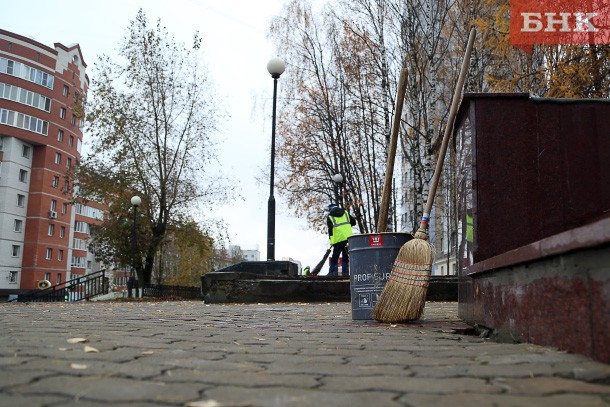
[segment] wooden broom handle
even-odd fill
[[[454,123],[458,108],[461,101],[463,87],[467,74],[476,33],[473,26],[470,32],[464,58],[461,67],[453,98],[447,123],[444,134],[442,143],[433,177],[427,199],[426,205],[420,225],[420,231],[425,232],[428,228],[428,222],[434,198],[442,170],[450,136],[453,131]]]
[[[394,164],[397,147],[398,134],[406,90],[407,80],[407,68],[403,67],[400,74],[396,97],[393,123],[390,140],[390,146],[388,154],[387,163],[381,202],[377,226],[377,233],[381,233],[386,231],[387,225],[388,213],[390,202]]]

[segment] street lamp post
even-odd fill
[[[273,94],[272,132],[271,145],[270,183],[270,194],[268,202],[268,220],[267,243],[267,261],[275,261],[275,209],[274,186],[274,172],[275,150],[275,138],[276,116],[277,82],[280,76],[285,71],[285,64],[280,58],[272,58],[267,65],[267,69],[274,81]]]
[[[136,296],[139,296],[139,288],[137,279],[135,275],[135,259],[137,247],[137,240],[136,242],[137,234],[137,209],[141,202],[141,198],[138,196],[133,196],[131,199],[131,203],[133,207],[133,222],[132,226],[131,247],[131,266],[130,275],[128,283],[128,297],[132,299],[133,293],[134,286],[136,290]]]
[[[341,202],[340,195],[340,191],[341,185],[343,181],[343,176],[339,173],[333,175],[332,178],[335,187],[334,189],[335,199],[335,203],[340,205],[344,204]]]

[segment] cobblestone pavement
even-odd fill
[[[415,323],[394,325],[351,320],[350,303],[208,305],[200,302],[92,302],[55,304],[4,304],[0,306],[0,406],[180,406],[203,407],[254,406],[347,406],[351,407],[404,406],[610,406],[610,365],[595,362],[585,357],[527,344],[501,344],[474,336],[456,334],[453,329],[466,327],[457,317],[457,303],[427,303],[424,320]]]

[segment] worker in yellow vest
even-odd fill
[[[331,246],[334,248],[331,256],[328,275],[331,276],[338,276],[338,258],[342,255],[342,276],[349,276],[349,258],[347,246],[347,238],[353,234],[352,227],[356,225],[356,220],[345,210],[341,208],[336,204],[331,204],[328,208],[329,212],[327,219],[328,232]]]

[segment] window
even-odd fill
[[[55,156],[55,164],[61,164],[61,153],[56,153]]]
[[[60,226],[60,232],[59,236],[60,238],[64,238],[65,236],[65,226]]]
[[[19,181],[26,183],[27,183],[28,178],[28,173],[26,170],[20,169],[19,176]]]
[[[15,71],[15,62],[11,60],[7,60],[5,71],[8,74],[13,75]],[[18,64],[17,66],[19,66]]]
[[[30,158],[31,151],[31,147],[28,145],[24,144],[22,150],[22,157],[26,158]]]
[[[24,207],[25,205],[25,195],[19,194],[17,196],[17,206],[20,207]]]
[[[59,250],[58,253],[58,259],[59,261],[63,261],[64,253],[64,251],[63,250]]]
[[[71,158],[67,158],[66,163],[66,168],[69,169],[71,168]]]
[[[53,199],[51,201],[50,207],[50,211],[56,211],[57,203],[57,201]]]
[[[12,51],[13,42],[12,44],[12,42],[8,42],[7,47],[8,51]]]
[[[62,95],[66,97],[68,96],[69,92],[69,87],[66,85],[64,85],[63,88]]]
[[[31,106],[35,108],[49,112],[51,105],[51,99],[45,96],[14,85],[4,83],[0,83],[0,98],[6,99],[23,104]]]
[[[45,273],[44,278],[45,280],[50,281],[51,275],[50,273]]]
[[[53,236],[54,234],[54,227],[55,225],[51,223],[51,224],[48,225],[48,236]]]
[[[46,258],[47,260],[51,260],[52,258],[53,253],[53,249],[51,248],[47,248],[46,251]],[[48,281],[48,278],[44,278],[47,279]]]
[[[89,217],[100,220],[104,220],[104,213],[102,210],[84,205],[78,202],[75,206],[75,210],[77,214]]]
[[[23,221],[19,219],[15,219],[14,222],[14,232],[18,232],[18,233],[22,232],[23,225]]]
[[[57,285],[61,284],[62,276],[62,274],[60,273],[57,274],[56,283]]]
[[[52,187],[57,188],[59,183],[59,176],[53,176]]]
[[[39,61],[40,61],[41,55],[38,51],[36,54],[36,60]]]
[[[12,245],[12,257],[19,257],[20,251],[20,246],[18,245]]]
[[[38,133],[46,136],[48,132],[48,127],[49,123],[38,118],[21,113],[5,109],[0,109],[0,123]]]
[[[75,136],[71,135],[69,137],[69,146],[73,146],[74,142],[74,137]]]
[[[66,117],[66,108],[62,107],[60,109],[60,117],[61,119],[65,119]]]
[[[86,260],[85,257],[73,256],[72,257],[71,266],[74,267],[85,268],[86,264]]]
[[[63,203],[62,206],[62,212],[61,210],[62,215],[65,215],[67,212],[67,208],[68,204],[67,203]]]
[[[17,281],[18,271],[9,271],[9,283],[13,284],[18,282]]]
[[[89,225],[85,222],[80,221],[76,221],[75,223],[75,227],[74,228],[75,232],[91,234],[89,232]]]
[[[78,250],[87,250],[87,247],[86,240],[75,238],[73,240],[73,249]]]
[[[63,130],[58,130],[58,138],[57,136],[58,141],[62,142],[63,140],[64,133]]]

